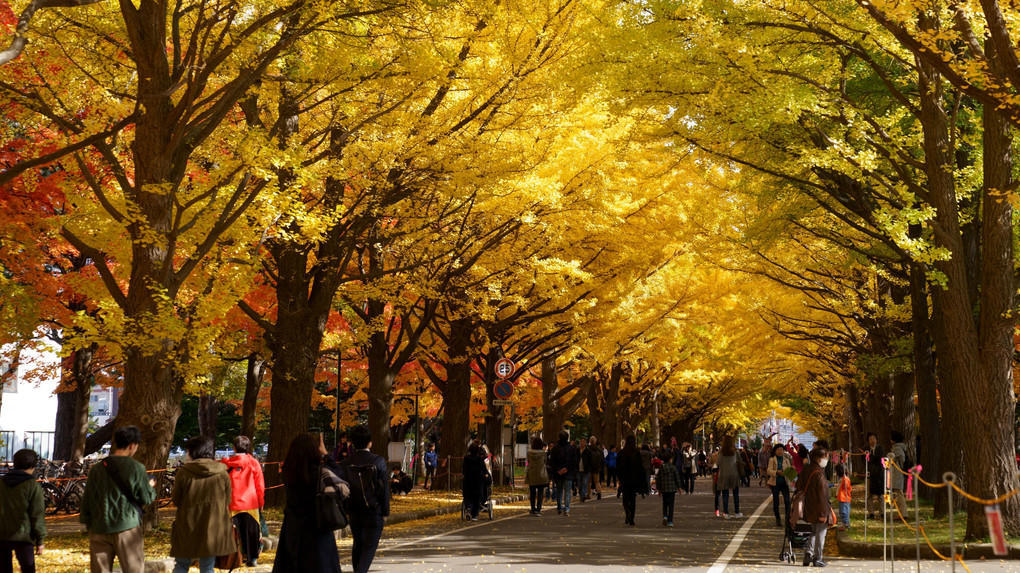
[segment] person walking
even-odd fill
[[[651,487],[651,483],[653,475],[653,467],[652,463],[653,455],[650,446],[645,442],[641,447],[640,454],[642,466],[647,482],[645,489],[646,492],[651,495],[655,493]]]
[[[350,485],[350,501],[348,506],[350,525],[353,539],[352,548],[352,564],[355,573],[366,573],[370,568],[382,534],[384,523],[384,517],[390,514],[390,493],[388,487],[386,463],[383,458],[371,452],[371,433],[367,426],[357,426],[351,433],[351,441],[355,450],[340,466],[339,477]]]
[[[723,440],[721,449],[717,458],[718,472],[718,478],[717,489],[722,493],[722,506],[723,514],[726,519],[743,517],[739,507],[739,491],[742,478],[742,466],[740,456],[734,445],[734,440],[732,436],[726,435]],[[731,491],[733,495],[734,514],[729,514],[729,499]]]
[[[811,525],[812,532],[805,546],[803,565],[808,566],[823,567],[827,565],[823,560],[824,545],[828,527],[835,524],[830,500],[828,483],[825,477],[825,469],[828,463],[828,451],[823,448],[816,448],[809,453],[810,464],[806,465],[804,470],[797,479],[796,486],[798,491],[804,490],[803,514],[799,517]]]
[[[693,494],[696,471],[696,453],[690,443],[684,443],[678,457],[678,463],[680,472],[681,484],[681,489],[688,495]]]
[[[229,508],[231,501],[231,481],[225,465],[214,460],[215,448],[213,441],[208,436],[196,436],[187,441],[186,448],[188,461],[178,469],[172,491],[172,500],[177,509],[171,532],[171,543],[170,556],[175,559],[174,573],[187,573],[193,561],[198,560],[200,573],[212,573],[216,556],[227,555],[237,552]]]
[[[890,432],[892,443],[889,455],[895,465],[890,471],[890,482],[891,498],[900,516],[904,519],[908,518],[904,495],[906,477],[903,472],[909,471],[912,466],[909,462],[908,451],[902,432],[895,430]]]
[[[93,466],[89,472],[81,502],[80,522],[84,524],[89,534],[90,562],[90,573],[112,573],[114,559],[118,559],[122,573],[144,573],[144,541],[141,529],[142,508],[155,500],[155,480],[148,477],[142,464],[133,459],[141,441],[141,433],[135,425],[115,429],[111,454]]]
[[[673,522],[676,494],[680,486],[680,475],[675,464],[673,459],[675,455],[673,451],[667,451],[662,454],[662,459],[663,463],[657,474],[656,481],[657,489],[662,499],[663,515],[663,526],[674,527]],[[678,454],[680,450],[675,450]]]
[[[618,488],[619,484],[617,477],[617,462],[618,454],[616,445],[613,444],[609,446],[605,459],[606,475],[606,483],[607,487]],[[618,493],[616,497],[620,497]]]
[[[604,458],[602,449],[595,437],[590,437],[588,445],[584,453],[587,457],[584,462],[586,470],[590,477],[590,487],[585,488],[588,493],[593,488],[596,493],[596,499],[601,499],[601,486],[599,476],[603,469]]]
[[[628,435],[617,459],[617,472],[619,480],[619,491],[622,497],[625,514],[625,524],[635,526],[636,502],[636,497],[639,493],[644,495],[648,492],[649,484],[644,468],[640,451],[636,448],[636,439],[634,435]]]
[[[762,486],[764,482],[767,482],[768,477],[767,472],[768,464],[771,456],[769,455],[770,450],[767,445],[763,445],[758,452],[757,456],[757,460],[759,472],[759,486]]]
[[[476,521],[479,514],[487,483],[491,481],[491,475],[481,455],[481,449],[477,443],[471,443],[463,460],[462,477],[462,489],[463,499],[468,511],[468,515],[472,521]]]
[[[867,519],[875,519],[876,507],[881,512],[880,519],[884,514],[884,505],[885,471],[881,461],[885,456],[885,450],[879,443],[875,433],[869,431],[867,435],[868,447],[866,451],[866,467],[868,475],[868,485],[865,500]]]
[[[565,431],[560,431],[558,438],[558,444],[553,448],[550,458],[550,465],[556,485],[557,497],[557,513],[569,516],[570,507],[574,477],[577,472],[579,464],[579,454],[576,448],[569,443],[569,434]]]
[[[779,495],[783,495],[785,511],[783,515],[788,519],[790,508],[790,491],[788,482],[784,474],[784,469],[792,466],[792,457],[787,453],[786,448],[783,444],[776,444],[773,448],[773,454],[769,460],[766,470],[767,484],[770,488],[772,493],[774,514],[777,526],[782,527],[783,521],[779,512]]]
[[[318,491],[339,491],[342,498],[348,498],[350,491],[349,486],[338,477],[339,468],[328,456],[320,434],[302,433],[292,440],[280,468],[286,495],[286,501],[278,548],[272,569],[272,573],[340,573],[340,565],[334,532],[329,529],[320,529],[316,520],[316,505]]]
[[[42,488],[33,476],[38,460],[38,454],[29,448],[16,451],[12,459],[13,468],[0,479],[0,573],[13,573],[13,559],[17,560],[22,573],[35,573],[35,555],[43,555],[44,545],[43,541],[47,534],[45,523],[45,502]]]
[[[232,441],[236,455],[220,460],[227,468],[227,473],[230,480],[231,492],[230,508],[233,525],[237,531],[246,565],[253,567],[257,565],[257,560],[261,550],[260,514],[264,506],[265,481],[261,465],[251,454],[252,442],[248,436],[238,436]]]
[[[426,490],[430,489],[430,484],[434,488],[435,475],[438,465],[438,455],[435,449],[435,444],[429,443],[427,451],[424,455],[425,477],[423,487]]]
[[[526,455],[527,465],[525,480],[529,487],[531,510],[532,515],[540,516],[543,502],[543,491],[548,485],[550,481],[546,461],[548,456],[544,450],[545,445],[541,438],[536,436],[532,441],[531,446]]]

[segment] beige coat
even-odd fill
[[[172,526],[170,556],[177,558],[197,558],[228,555],[238,550],[234,540],[229,505],[231,498],[231,487],[226,466],[211,459],[199,459],[184,464],[177,473],[172,494],[173,501],[177,508],[176,518]]]
[[[772,456],[769,460],[766,472],[768,478],[766,483],[770,486],[776,486],[776,477],[779,472],[777,466],[776,456]],[[788,453],[784,453],[783,456],[784,459],[783,464],[783,468],[792,467],[792,456]]]

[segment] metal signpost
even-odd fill
[[[513,361],[505,357],[497,360],[494,366],[495,375],[501,380],[494,385],[493,392],[497,398],[493,400],[493,405],[510,406],[510,415],[509,419],[510,435],[509,475],[507,481],[509,485],[514,486],[514,445],[515,441],[514,424],[514,404],[511,399],[515,390],[514,384],[508,380],[515,373],[516,367]]]

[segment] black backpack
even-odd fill
[[[383,486],[377,467],[373,464],[359,465],[351,464],[346,467],[346,476],[349,484],[350,494],[347,499],[349,511],[358,512],[372,512],[379,509],[379,500]]]

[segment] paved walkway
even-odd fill
[[[778,562],[783,530],[775,526],[768,489],[755,485],[741,490],[741,508],[747,518],[727,520],[715,517],[708,479],[701,480],[694,495],[677,497],[675,528],[661,526],[661,500],[656,495],[638,499],[637,526],[624,526],[622,504],[612,494],[599,501],[573,505],[569,518],[556,514],[555,505],[538,517],[523,514],[469,525],[456,530],[423,537],[384,542],[371,570],[390,573],[462,572],[538,572],[573,573],[607,571],[637,572],[682,571],[717,573],[745,573],[768,571],[795,571],[801,567]],[[883,563],[826,556],[832,572],[858,573],[883,571]],[[968,562],[971,572],[1020,573],[1020,562]],[[921,572],[950,571],[948,563],[925,562]],[[895,569],[904,573],[917,571],[914,562],[898,562]]]

